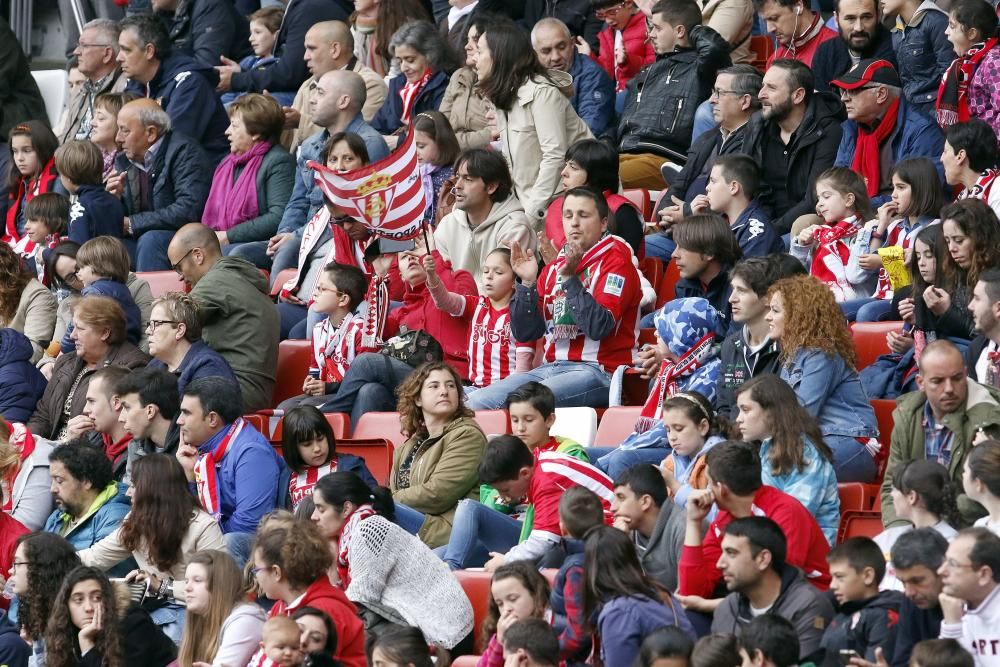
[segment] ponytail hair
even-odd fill
[[[987,440],[972,448],[966,460],[966,465],[969,470],[970,477],[981,482],[991,495],[1000,497],[1000,442],[993,440]]]
[[[902,464],[895,469],[892,475],[892,486],[904,494],[916,493],[919,502],[925,510],[944,520],[950,525],[957,528],[963,524],[957,505],[955,487],[947,469],[936,461],[924,459]]]
[[[363,480],[354,472],[344,471],[337,471],[321,477],[314,488],[314,493],[319,492],[325,502],[337,508],[342,508],[345,503],[350,502],[356,506],[371,504],[378,515],[390,521],[395,522],[395,507],[391,492],[386,487],[380,486],[373,489],[367,486]]]

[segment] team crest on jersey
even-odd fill
[[[750,239],[752,239],[764,232],[764,224],[759,220],[751,217],[748,223],[749,225]]]
[[[179,85],[183,83],[187,78],[191,76],[191,71],[185,71],[177,74],[174,78],[176,84]]]

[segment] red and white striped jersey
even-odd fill
[[[469,369],[469,380],[476,387],[488,386],[505,378],[515,371],[516,363],[516,353],[518,349],[534,349],[534,344],[515,341],[511,335],[509,307],[501,309],[494,308],[489,298],[483,295],[476,296],[462,295],[464,309],[455,317],[465,317],[472,313],[468,347]]]
[[[592,295],[599,306],[608,310],[618,325],[600,341],[587,337],[575,321],[571,308],[567,304],[560,271],[564,263],[563,253],[543,269],[538,281],[541,311],[547,322],[545,345],[545,362],[560,360],[598,362],[606,372],[612,372],[619,366],[632,364],[637,340],[640,303],[642,295],[638,269],[633,263],[633,252],[625,242],[611,235],[607,235],[584,254],[576,272],[586,291]]]
[[[600,498],[605,514],[605,523],[610,524],[612,520],[611,505],[614,498],[613,483],[610,477],[594,466],[569,455],[551,451],[536,453],[536,462],[528,492],[528,502],[534,507],[534,519],[532,532],[539,531],[560,537],[558,505],[563,492],[574,486],[582,486],[593,492]]]
[[[289,494],[293,508],[297,507],[302,500],[312,494],[313,489],[318,481],[326,475],[337,471],[337,459],[333,458],[330,462],[321,466],[309,466],[303,471],[297,473],[293,471],[289,481]]]
[[[316,324],[313,331],[313,362],[310,367],[310,373],[319,372],[319,379],[325,382],[340,382],[357,355],[369,350],[363,349],[362,340],[365,318],[359,314],[353,313],[345,318],[339,326],[335,325],[328,319]]]

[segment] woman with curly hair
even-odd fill
[[[226,665],[246,665],[258,648],[266,615],[260,606],[246,599],[245,579],[232,557],[220,549],[195,552],[189,559],[185,574],[184,590],[187,614],[177,662],[182,667],[192,667],[197,664]]]
[[[140,567],[127,577],[135,581],[148,581],[148,596],[157,599],[159,606],[150,613],[155,623],[175,642],[180,642],[184,619],[184,574],[188,557],[195,552],[207,549],[225,550],[226,546],[218,522],[200,507],[195,496],[191,494],[185,473],[175,457],[154,453],[139,458],[133,463],[131,488],[132,510],[115,531],[89,548],[79,551],[82,564],[107,570],[133,556]]]
[[[21,536],[17,541],[10,577],[13,582],[13,591],[19,602],[17,621],[19,632],[31,646],[37,664],[43,664],[45,651],[43,637],[48,619],[52,612],[55,599],[64,578],[71,571],[80,566],[80,561],[74,548],[66,539],[54,533],[37,532]]]
[[[163,667],[174,661],[176,647],[152,622],[148,614],[129,600],[128,588],[116,588],[100,569],[83,566],[73,570],[66,576],[56,597],[44,636],[46,648],[45,664],[49,667],[130,667],[137,664],[146,667]]]
[[[939,318],[958,320],[965,324],[963,338],[971,339],[975,334],[968,306],[973,289],[982,270],[1000,266],[1000,221],[994,211],[980,199],[965,199],[946,206],[941,213],[943,238],[949,254],[943,265],[945,285],[932,285],[923,292],[923,299],[931,313]]]
[[[25,269],[22,260],[8,244],[2,243],[0,247],[0,328],[11,328],[23,334],[30,342],[32,348],[30,361],[34,363],[38,361],[52,340],[56,323],[57,303],[55,296]]]
[[[344,667],[366,667],[364,626],[357,615],[356,608],[341,590],[332,585],[327,572],[333,562],[329,543],[312,522],[295,521],[291,522],[272,522],[259,530],[253,549],[253,572],[257,584],[266,597],[277,602],[270,610],[270,616],[290,615],[302,607],[312,607],[327,613],[335,623],[339,636],[338,647],[333,657],[343,663]]]
[[[879,449],[877,424],[873,410],[861,385],[856,368],[856,353],[846,321],[831,291],[819,280],[811,276],[798,276],[777,281],[768,291],[769,311],[765,318],[768,323],[770,339],[779,341],[782,349],[780,359],[780,377],[791,386],[799,402],[817,422],[823,439],[833,452],[833,464],[839,482],[873,482],[876,472],[874,456]]]
[[[478,499],[478,465],[486,444],[486,437],[474,418],[474,412],[466,406],[461,377],[455,369],[443,362],[432,362],[420,366],[401,384],[397,392],[401,431],[409,436],[405,443],[395,450],[389,483],[396,505],[397,523],[433,548],[447,544],[458,501],[464,498]]]

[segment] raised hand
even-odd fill
[[[514,272],[526,287],[533,286],[538,277],[538,265],[533,252],[530,248],[522,248],[519,242],[514,242],[511,247],[511,265]]]

